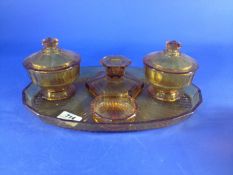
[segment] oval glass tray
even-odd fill
[[[40,87],[32,83],[27,86],[23,91],[23,103],[42,119],[48,123],[67,128],[90,131],[133,131],[164,127],[178,122],[186,118],[192,114],[202,101],[202,97],[199,88],[194,85],[191,85],[185,89],[185,95],[180,100],[171,103],[163,102],[153,99],[147,91],[148,86],[144,78],[144,73],[143,68],[128,67],[127,71],[145,82],[143,90],[136,100],[138,108],[136,120],[137,121],[125,123],[95,123],[92,119],[92,115],[90,110],[91,106],[90,105],[93,98],[89,93],[85,86],[87,78],[95,76],[100,71],[104,71],[103,67],[81,67],[80,77],[75,82],[76,92],[74,96],[68,99],[60,101],[47,101],[42,98],[40,92]],[[64,111],[70,113],[71,117],[63,116],[62,119],[60,114]],[[73,113],[76,116],[72,117]]]

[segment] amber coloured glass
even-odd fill
[[[124,117],[118,122],[100,122],[97,117],[93,121],[93,111],[90,104],[92,103],[93,99],[88,91],[86,90],[85,85],[87,78],[95,76],[97,72],[99,72],[103,69],[100,67],[83,67],[80,71],[80,78],[76,79],[74,83],[77,90],[73,97],[67,99],[54,102],[49,101],[41,97],[41,88],[33,83],[31,83],[23,90],[23,103],[29,108],[39,117],[47,123],[53,124],[58,126],[80,130],[93,131],[124,131],[143,130],[151,128],[158,128],[177,123],[186,118],[197,109],[202,100],[201,93],[198,87],[193,84],[183,89],[185,95],[181,97],[181,99],[172,103],[164,103],[151,97],[148,92],[147,88],[143,88],[141,94],[135,99],[137,104],[136,117],[134,122],[124,122],[129,118]],[[64,111],[80,116],[82,120],[78,122],[77,121],[63,120],[57,117]],[[136,76],[141,80],[145,81],[144,76],[144,72],[142,68],[129,67],[127,71]],[[128,110],[129,107],[126,109],[119,105],[120,109]],[[110,107],[114,105],[106,105]],[[116,112],[121,114],[124,112]],[[101,99],[99,103],[103,102]],[[120,104],[124,104],[121,101]],[[117,116],[113,118],[118,118]]]
[[[41,92],[43,97],[47,100],[60,100],[65,99],[71,97],[75,93],[75,89],[73,85],[72,85],[74,81],[79,74],[80,68],[80,56],[75,53],[70,51],[64,50],[58,47],[58,39],[54,38],[47,38],[42,41],[44,48],[40,51],[31,55],[25,59],[24,63],[23,63],[25,67],[29,73],[33,83],[41,87],[42,88]]]
[[[197,70],[198,66],[195,60],[188,56],[180,52],[181,44],[176,41],[170,41],[166,43],[166,47],[164,51],[157,52],[153,52],[149,54],[144,57],[145,71],[145,75],[151,85],[148,89],[151,95],[156,99],[169,102],[173,102],[180,99],[183,94],[183,89],[191,84],[194,75],[196,70]]]
[[[86,82],[86,86],[91,94],[94,96],[105,95],[111,95],[126,96],[130,95],[131,97],[136,98],[140,93],[142,89],[144,84],[139,80],[132,75],[126,72],[125,73],[125,68],[131,63],[130,60],[122,56],[105,56],[101,61],[102,65],[106,68],[106,72],[99,72],[96,77],[90,79]]]
[[[102,123],[121,122],[132,122],[135,120],[136,114],[136,106],[135,99],[129,96],[111,96],[101,95],[97,97],[92,101],[92,108],[93,120],[98,123]]]

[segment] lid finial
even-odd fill
[[[169,50],[179,50],[181,48],[181,44],[178,42],[174,40],[170,41],[167,41],[166,44],[166,49]]]
[[[45,48],[56,48],[58,45],[58,39],[57,38],[53,38],[49,37],[45,39],[43,39],[42,44]]]
[[[180,51],[181,45],[180,43],[174,40],[170,41],[167,41],[166,44],[166,48],[165,52],[169,55],[174,56],[179,56],[180,55]]]

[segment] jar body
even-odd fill
[[[145,66],[145,75],[148,80],[150,83],[149,91],[151,95],[157,99],[164,101],[172,102],[178,100],[183,95],[182,90],[184,88],[190,85],[194,76],[194,72],[180,73],[174,73],[164,72],[160,70],[157,70],[146,65]]]
[[[79,74],[80,69],[80,65],[79,64],[75,65],[75,66],[60,70],[48,71],[40,71],[29,69],[28,71],[32,80],[33,83],[36,84],[42,88],[42,97],[48,100],[60,100],[68,98],[73,95],[75,91],[73,86],[72,85],[76,78]]]

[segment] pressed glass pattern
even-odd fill
[[[159,52],[154,52],[150,53],[144,57],[145,71],[145,75],[151,85],[148,89],[151,95],[156,99],[169,102],[173,102],[180,99],[183,94],[183,88],[189,86],[191,83],[196,70],[197,70],[198,66],[194,59],[180,52],[180,48],[181,46],[179,42],[173,41],[169,41],[166,45],[166,50]]]
[[[128,96],[112,96],[100,95],[93,100],[92,105],[93,120],[98,123],[105,123],[110,122],[108,123],[115,122],[132,122],[135,120],[136,114],[136,105],[135,101],[132,97]]]
[[[47,38],[42,41],[44,48],[40,51],[31,55],[25,59],[24,64],[25,68],[27,69],[29,73],[33,83],[41,87],[41,91],[42,97],[48,100],[60,100],[65,99],[71,97],[75,93],[75,89],[73,83],[76,78],[79,74],[80,68],[80,56],[70,51],[64,50],[58,47],[58,39],[54,38]]]
[[[189,86],[183,88],[184,95],[179,100],[172,103],[167,103],[151,98],[151,94],[147,92],[148,86],[145,82],[143,69],[131,67],[128,68],[129,73],[134,75],[145,83],[145,87],[136,99],[137,109],[136,116],[134,121],[104,122],[106,123],[94,121],[90,103],[93,101],[93,97],[89,93],[85,86],[85,83],[88,78],[92,77],[103,69],[100,67],[82,67],[80,74],[81,78],[77,78],[74,83],[77,92],[70,98],[64,100],[54,101],[49,101],[43,98],[41,93],[41,87],[33,83],[29,84],[23,91],[23,102],[28,107],[42,119],[48,123],[63,127],[80,130],[93,131],[128,131],[141,130],[164,127],[178,122],[190,116],[196,109],[202,101],[202,97],[199,88],[192,84]],[[57,118],[64,110],[75,115],[79,116],[83,119],[78,122],[76,121],[64,120]]]

